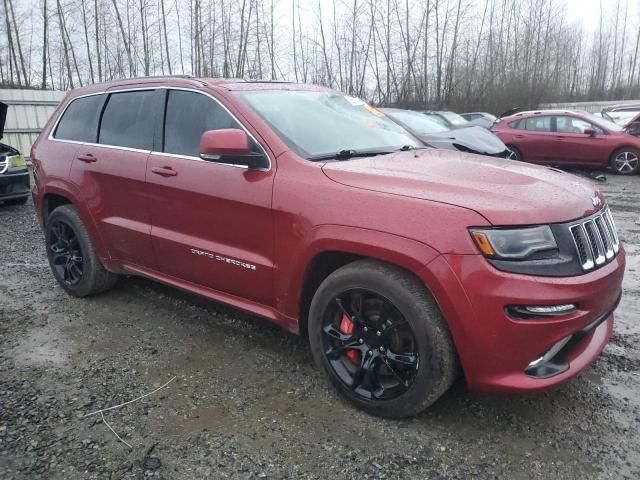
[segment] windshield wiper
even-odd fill
[[[415,147],[411,145],[405,145],[397,149],[375,150],[365,150],[345,149],[338,152],[307,157],[308,160],[315,161],[336,159],[337,160],[346,160],[358,157],[368,157],[389,154],[399,151],[406,151],[424,147]]]

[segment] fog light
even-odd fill
[[[526,311],[532,314],[543,315],[550,315],[565,314],[576,310],[576,305],[572,304],[562,304],[560,305],[531,306],[523,307]]]
[[[506,312],[512,317],[516,319],[530,319],[540,317],[556,317],[569,314],[577,310],[577,304],[561,304],[559,305],[542,305],[532,306],[512,305],[506,307]]]

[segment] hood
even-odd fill
[[[366,158],[358,158],[341,162],[328,162],[322,168],[327,177],[336,182],[353,187],[454,205],[474,210],[494,225],[526,225],[564,222],[583,217],[601,208],[604,202],[595,186],[579,177],[557,170],[513,161],[433,149],[425,149]]]
[[[4,130],[6,119],[8,107],[5,103],[1,102],[0,103],[0,139],[2,139],[4,132]]]
[[[507,148],[505,144],[494,134],[487,129],[477,126],[471,126],[434,134],[422,135],[420,138],[429,144],[435,147],[439,147],[439,144],[446,144],[454,146],[459,150],[482,154],[493,155],[504,152]],[[439,148],[448,148],[444,145]]]

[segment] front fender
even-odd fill
[[[415,240],[389,233],[363,228],[338,225],[319,225],[310,230],[305,248],[300,255],[289,255],[290,261],[287,265],[281,265],[282,269],[275,282],[275,298],[278,309],[288,317],[294,319],[298,317],[302,291],[306,272],[313,259],[318,255],[325,252],[341,252],[366,257],[373,258],[399,266],[417,274],[423,270],[426,265],[440,254],[431,247]]]

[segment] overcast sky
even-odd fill
[[[565,0],[567,7],[567,11],[571,18],[581,21],[586,31],[592,31],[596,29],[601,14],[600,3],[602,2],[605,11],[614,9],[616,4],[616,0]],[[628,0],[629,12],[629,19],[636,18],[640,9],[640,0]]]

